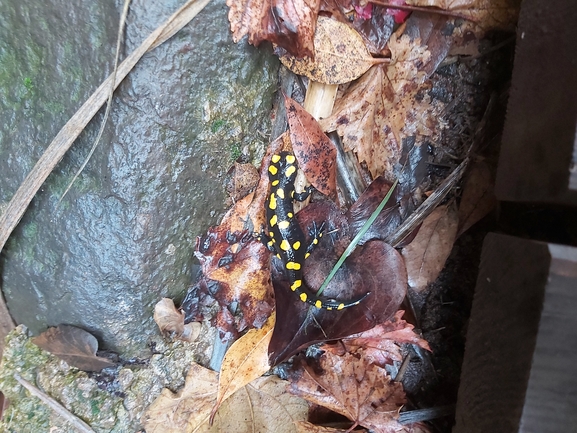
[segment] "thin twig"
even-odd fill
[[[128,12],[131,0],[125,0],[118,29],[117,42],[114,65],[113,71],[111,75],[110,86],[106,108],[98,133],[88,154],[83,163],[67,186],[64,192],[58,201],[56,208],[60,207],[60,204],[78,177],[82,172],[92,156],[101,139],[105,127],[108,119],[112,103],[113,94],[115,89],[112,83],[116,82],[116,76],[118,68],[118,64],[122,42],[126,19]]]
[[[38,398],[61,417],[67,421],[74,428],[81,433],[95,433],[95,431],[87,424],[69,411],[53,398],[46,394],[26,380],[21,377],[18,373],[14,373],[14,378],[34,396]]]

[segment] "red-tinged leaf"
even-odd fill
[[[402,355],[399,344],[404,343],[415,344],[426,350],[431,350],[427,341],[418,336],[414,331],[414,326],[401,319],[404,312],[400,310],[395,315],[393,319],[378,325],[371,329],[355,335],[353,335],[342,340],[346,351],[352,353],[361,353],[370,362],[382,367],[395,361],[402,361]],[[324,349],[329,345],[321,347]]]
[[[347,417],[356,425],[361,425],[377,433],[391,433],[400,431],[404,427],[398,422],[399,410],[406,401],[406,397],[401,384],[393,381],[388,374],[386,370],[368,362],[364,359],[350,354],[339,356],[329,353],[324,353],[318,360],[297,358],[290,376],[291,383],[290,392],[314,403],[330,409]]]
[[[359,305],[338,311],[319,310],[300,301],[290,289],[281,266],[273,268],[273,280],[277,309],[277,322],[269,348],[271,365],[276,365],[308,345],[318,342],[341,338],[369,329],[389,319],[397,310],[406,293],[406,273],[403,260],[395,249],[380,241],[372,241],[356,249],[346,261],[322,295],[331,298],[349,300],[371,292]],[[327,232],[313,253],[305,262],[304,271],[305,283],[314,291],[320,286],[350,241],[347,231],[347,222],[333,204],[324,202],[311,204],[297,215],[301,227],[309,227],[314,220],[318,223],[326,220]]]
[[[285,95],[285,103],[289,125],[290,137],[294,153],[298,161],[300,168],[314,187],[322,193],[330,197],[336,197],[336,147],[324,133],[315,119],[294,100]]]
[[[238,42],[244,35],[248,34],[248,42],[256,46],[265,40],[277,44],[296,57],[314,57],[314,50],[313,43],[316,23],[320,0],[227,0],[227,4],[230,8],[228,16],[234,41]]]
[[[197,293],[187,298],[182,304],[187,317],[195,318],[199,316],[199,306],[194,302],[200,302],[206,295],[218,300],[220,310],[215,319],[215,323],[220,331],[222,338],[234,338],[241,331],[249,327],[259,328],[266,322],[273,308],[272,289],[270,282],[269,254],[265,247],[253,237],[253,232],[258,231],[265,226],[265,205],[269,181],[267,172],[272,154],[285,150],[288,144],[288,135],[284,134],[270,145],[261,165],[259,182],[255,192],[238,201],[224,217],[220,225],[212,228],[203,236],[197,239],[195,255],[200,262],[203,275],[195,287]],[[230,313],[229,306],[236,301],[242,314],[237,319]]]

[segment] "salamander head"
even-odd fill
[[[281,152],[280,154],[276,154],[271,157],[271,162],[268,171],[271,182],[278,179],[284,179],[286,183],[291,183],[295,181],[298,165],[295,156],[288,152]]]

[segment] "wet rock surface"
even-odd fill
[[[267,140],[271,100],[276,84],[277,61],[265,51],[242,44],[233,44],[229,33],[224,0],[211,2],[193,21],[169,41],[146,55],[115,93],[112,110],[100,144],[86,168],[58,208],[57,201],[88,152],[99,126],[100,113],[49,177],[2,252],[0,266],[2,290],[15,321],[27,325],[34,334],[61,323],[77,325],[98,336],[105,348],[117,351],[126,357],[149,355],[147,343],[158,331],[152,319],[152,306],[163,296],[179,298],[195,273],[192,255],[196,235],[202,234],[209,225],[217,223],[225,202],[222,178],[241,151],[257,157]],[[0,6],[0,63],[4,64],[0,79],[0,111],[6,115],[0,127],[0,203],[7,203],[57,131],[111,71],[121,5],[111,1],[100,2],[76,1],[64,4],[53,1],[25,5],[9,1]],[[131,3],[123,58],[182,4],[145,0]]]

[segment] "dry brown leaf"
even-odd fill
[[[320,121],[321,127],[326,131],[337,131],[342,138],[345,150],[354,150],[360,162],[365,162],[374,179],[381,174],[390,174],[401,155],[402,139],[411,136],[432,136],[444,125],[439,122],[440,104],[431,102],[430,97],[416,98],[417,93],[427,86],[426,74],[422,69],[430,59],[430,53],[425,47],[420,45],[420,40],[411,41],[409,37],[405,35],[399,38],[392,34],[389,44],[391,55],[391,64],[372,68],[349,88],[343,96],[336,101],[333,113],[329,118]]]
[[[165,388],[153,403],[148,408],[140,420],[148,433],[180,433],[193,430],[189,427],[199,426],[208,421],[210,412],[217,398],[218,374],[197,364],[193,364],[189,370],[184,387],[177,394]]]
[[[44,350],[49,352],[68,363],[70,365],[84,371],[99,371],[105,368],[114,366],[116,364],[105,358],[96,356],[98,345],[97,339],[91,334],[83,329],[68,325],[60,325],[57,327],[53,327],[44,332],[37,337],[32,338],[32,342]]]
[[[285,105],[287,113],[291,143],[300,168],[305,174],[308,181],[320,192],[330,197],[336,197],[336,160],[337,150],[335,146],[324,133],[316,119],[290,97],[285,96]]]
[[[349,432],[349,429],[343,429],[321,426],[319,426],[306,421],[300,421],[296,423],[297,433],[345,433]],[[355,433],[360,433],[368,431],[364,429],[358,430],[360,429],[354,429]]]
[[[238,391],[225,401],[215,416],[213,425],[210,429],[206,424],[197,432],[223,433],[221,432],[250,433],[256,432],[263,433],[297,433],[295,422],[306,420],[308,415],[308,402],[287,392],[287,382],[282,380],[275,376],[265,376],[257,379],[250,384]]]
[[[325,353],[318,360],[318,365],[311,366],[300,357],[296,365],[297,370],[292,375],[294,379],[289,390],[296,395],[341,414],[353,421],[378,433],[391,433],[403,427],[398,423],[398,412],[406,400],[404,392],[400,383],[392,381],[386,370],[375,365],[362,358],[346,353],[342,357],[329,353]]]
[[[232,344],[226,353],[222,362],[219,380],[218,399],[211,413],[211,418],[215,414],[221,404],[225,400],[238,390],[262,375],[270,369],[268,357],[268,348],[275,322],[275,313],[273,313],[262,328],[249,330],[246,334]]]
[[[201,325],[199,322],[194,322],[184,325],[184,314],[176,308],[172,299],[167,298],[163,298],[155,305],[154,312],[154,319],[162,333],[166,333],[173,334],[175,338],[185,341],[191,342],[197,339],[197,338],[200,333]]]
[[[407,4],[424,7],[428,6],[437,7],[441,9],[455,12],[462,16],[470,19],[485,32],[494,29],[512,30],[517,20],[519,12],[521,0],[406,0]]]
[[[452,249],[457,234],[458,218],[456,209],[452,206],[443,205],[438,207],[426,218],[413,241],[403,249],[402,253],[407,267],[409,286],[418,291],[423,290],[427,285],[438,277]]]
[[[299,57],[313,56],[313,38],[320,0],[226,0],[230,9],[228,15],[234,42],[238,42],[244,35],[248,34],[249,43],[257,46],[266,39],[282,47],[292,54]]]
[[[280,55],[281,62],[289,69],[296,74],[303,75],[314,81],[326,84],[341,84],[350,82],[358,78],[377,62],[381,64],[382,60],[372,58],[360,35],[348,25],[327,17],[319,15],[314,40],[315,49],[314,58],[297,58],[288,54]]]
[[[463,191],[459,208],[459,223],[458,236],[467,230],[491,211],[497,203],[497,200],[494,193],[494,175],[486,162],[481,160],[476,162],[470,167],[468,175],[463,186]]]

